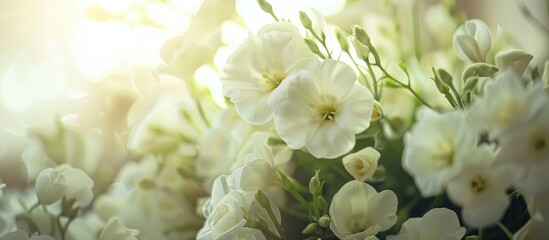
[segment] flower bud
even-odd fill
[[[68,165],[62,165],[56,168],[56,170],[63,174],[67,181],[67,191],[64,197],[68,200],[75,200],[75,204],[79,207],[85,207],[89,205],[93,198],[93,194],[92,189],[94,182],[86,173],[79,169],[72,167]]]
[[[42,171],[38,176],[35,185],[35,192],[40,203],[45,205],[49,205],[62,199],[67,192],[68,188],[65,177],[62,173],[52,168],[49,168]]]
[[[335,32],[336,32],[336,37],[343,52],[349,52],[349,44],[346,37],[343,35],[345,34],[342,30],[338,28]]]
[[[304,234],[311,234],[315,233],[320,230],[319,225],[316,223],[311,223],[309,224],[308,224],[302,232]]]
[[[364,181],[373,176],[376,170],[379,158],[380,158],[380,153],[372,147],[367,147],[355,153],[350,154],[344,157],[342,161],[345,168],[356,180],[360,181]]]
[[[279,169],[276,169],[276,173],[278,182],[280,183],[285,190],[292,191],[298,188],[295,182],[283,172]]]
[[[371,121],[373,122],[377,121],[383,117],[383,110],[381,105],[378,101],[374,101],[372,114],[371,115]]]
[[[322,52],[319,49],[317,45],[313,40],[308,38],[304,38],[304,41],[305,43],[311,51],[312,52],[316,54],[324,59],[326,58]]]
[[[311,31],[313,31],[312,22],[311,20],[305,12],[301,11],[299,13],[299,17],[302,24],[305,28]]]
[[[255,198],[257,202],[258,202],[260,206],[266,209],[270,209],[271,207],[270,199],[268,197],[261,189],[257,189],[255,194]]]
[[[473,63],[464,70],[462,77],[463,81],[468,81],[466,80],[472,77],[490,77],[494,74],[500,70],[495,66],[490,64],[482,63]]]
[[[495,62],[497,66],[502,69],[507,68],[511,69],[517,76],[522,76],[529,64],[533,57],[533,56],[525,51],[514,49],[507,50],[498,52],[495,56]]]
[[[140,233],[139,232],[138,230],[128,228],[120,222],[118,218],[110,218],[103,229],[102,229],[100,233],[99,232],[98,240],[113,240],[117,239],[132,240],[137,240],[136,236]]]
[[[273,14],[273,12],[272,5],[267,2],[268,1],[262,0],[257,0],[258,3],[260,7],[264,12],[269,14]]]
[[[314,172],[316,173],[315,174],[310,180],[309,185],[309,189],[312,195],[320,195],[321,193],[321,189],[322,185],[320,181],[319,175],[319,170],[318,170]]]
[[[359,41],[363,44],[365,45],[369,45],[370,43],[370,38],[365,29],[362,27],[358,25],[354,25],[352,26],[351,26],[353,34],[356,38]]]
[[[367,59],[370,52],[370,49],[366,45],[362,43],[354,36],[349,36],[348,38],[351,43],[353,44],[355,51],[356,55],[361,59]]]
[[[467,21],[456,30],[453,36],[453,43],[454,49],[458,57],[459,58],[464,61],[477,62],[484,62],[487,53],[490,49],[491,45],[491,35],[490,30],[486,24],[482,21],[477,19],[473,19],[468,21]]]
[[[324,228],[328,228],[330,224],[331,220],[330,216],[328,215],[323,215],[323,216],[319,218],[318,222],[321,227]]]

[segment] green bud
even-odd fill
[[[481,238],[479,236],[475,235],[470,235],[472,236],[468,236],[464,239],[469,240],[480,240]]]
[[[370,53],[370,50],[368,46],[360,42],[356,37],[352,35],[353,36],[349,36],[349,41],[353,44],[355,51],[356,55],[361,59],[367,59]]]
[[[341,29],[337,28],[335,32],[336,32],[336,37],[341,47],[341,49],[345,52],[349,52],[349,44],[346,37],[345,38],[344,33]]]
[[[311,31],[313,31],[312,22],[311,20],[305,12],[301,11],[299,13],[299,17],[302,24],[305,28]]]
[[[445,84],[443,83],[434,67],[433,66],[432,71],[434,76],[432,79],[435,83],[436,86],[439,91],[440,92],[444,94],[449,92],[449,87]]]
[[[407,72],[407,65],[403,60],[399,60],[398,63],[398,67],[404,71]]]
[[[323,212],[327,212],[328,210],[328,205],[326,201],[323,196],[319,196],[317,200],[318,200],[319,209],[323,211]]]
[[[279,169],[276,169],[276,173],[278,182],[280,183],[285,190],[290,191],[297,189],[296,183],[289,177],[283,172]]]
[[[467,67],[463,73],[462,78],[465,82],[468,78],[473,77],[490,77],[494,74],[500,70],[495,66],[490,64],[480,62],[478,63],[474,63]]]
[[[266,13],[270,14],[274,14],[272,7],[273,6],[266,1],[264,0],[257,0],[258,3],[261,9]]]
[[[323,216],[319,218],[318,223],[320,226],[320,227],[324,228],[328,228],[330,224],[331,220],[330,216],[328,215],[323,215]]]
[[[310,179],[309,186],[310,193],[314,196],[320,195],[321,193],[321,183],[319,175],[319,170],[315,170],[315,175]],[[330,160],[325,160],[328,161]]]
[[[326,58],[323,53],[319,50],[318,46],[313,40],[308,38],[304,38],[304,41],[305,43],[311,51],[312,52],[316,54],[321,57],[321,58],[326,59]]]
[[[464,95],[474,90],[474,89],[478,83],[479,82],[479,78],[477,77],[469,77],[465,82],[465,84],[462,91],[463,91],[463,95]]]
[[[448,72],[443,69],[438,69],[438,75],[442,83],[449,87],[452,86],[453,86],[453,78]]]
[[[266,209],[270,209],[271,207],[270,200],[266,195],[261,189],[257,189],[255,194],[255,198],[257,202],[258,202],[260,206]]]
[[[366,45],[370,45],[370,38],[365,29],[362,27],[358,25],[353,25],[351,26],[353,34],[362,44]]]
[[[318,224],[316,223],[311,223],[309,224],[303,229],[302,234],[313,234],[319,231],[320,229]]]

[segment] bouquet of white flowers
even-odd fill
[[[21,156],[26,165],[29,186],[20,189],[0,181],[0,240],[21,239],[102,239],[201,239],[358,239],[424,240],[429,239],[545,239],[549,232],[549,152],[549,58],[547,45],[528,47],[543,50],[537,53],[519,49],[519,40],[480,19],[468,19],[453,0],[431,3],[416,1],[383,1],[379,4],[362,1],[327,1],[323,13],[307,5],[275,0],[267,1],[204,0],[196,9],[184,35],[168,39],[159,51],[163,62],[152,74],[134,71],[129,79],[104,88],[108,106],[94,126],[72,125],[64,118],[58,118],[52,128],[29,128],[31,141]],[[531,12],[525,4],[520,9],[540,38],[549,39],[548,26]],[[162,6],[176,8],[167,2],[137,5],[147,14]],[[89,15],[97,19],[114,18],[108,10],[93,8]],[[141,18],[137,23],[157,28],[168,25]]]

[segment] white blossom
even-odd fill
[[[477,62],[484,62],[486,59],[486,55],[491,47],[491,35],[490,30],[486,24],[482,21],[478,19],[473,19],[467,21],[462,25],[454,32],[453,39],[453,43],[454,49],[457,55],[460,59],[464,61]]]
[[[297,28],[289,23],[274,23],[266,26],[259,30],[257,36],[250,34],[248,38],[233,54],[229,59],[223,73],[222,79],[224,95],[230,98],[240,116],[246,121],[252,124],[263,124],[271,119],[280,100],[285,95],[288,78],[298,71],[309,61],[316,58],[309,50],[303,41]]]
[[[45,235],[38,235],[38,234],[30,236],[24,231],[22,230],[17,230],[17,231],[9,233],[1,237],[0,236],[0,240],[56,240],[53,237]]]
[[[68,165],[61,165],[55,169],[60,172],[65,178],[67,185],[67,190],[64,197],[68,200],[75,200],[75,204],[79,207],[84,207],[88,206],[93,199],[93,194],[92,189],[94,182],[86,173],[79,169],[73,168]]]
[[[67,192],[68,188],[68,184],[66,179],[64,175],[60,172],[51,168],[49,168],[42,171],[38,176],[35,185],[35,191],[39,201],[42,204],[48,205],[62,199]]]
[[[452,210],[445,208],[433,208],[426,213],[422,218],[410,218],[403,223],[398,235],[388,236],[387,240],[425,240],[430,239],[453,240],[460,240],[466,234],[466,229],[460,226],[459,220],[457,214]]]
[[[501,219],[510,203],[506,193],[506,189],[511,186],[513,179],[513,169],[504,164],[494,164],[495,154],[488,146],[482,146],[472,150],[467,154],[463,155],[463,169],[456,175],[449,180],[447,184],[447,190],[448,196],[452,202],[462,207],[461,213],[463,220],[466,225],[478,228],[486,227],[496,223]]]
[[[549,222],[549,192],[543,194],[538,196],[534,196],[526,194],[522,194],[527,205],[531,218],[536,220],[539,221]]]
[[[503,163],[510,163],[518,174],[515,184],[523,194],[538,196],[549,192],[549,185],[545,184],[549,179],[548,170],[549,172],[549,122],[546,120],[549,119],[549,101],[545,92],[538,84],[538,88],[534,90],[538,92],[539,97],[542,98],[543,105],[536,111],[521,117],[501,133],[499,140],[501,150],[499,153],[497,161]],[[535,101],[528,104],[535,104]]]
[[[128,228],[122,224],[118,218],[110,218],[104,227],[99,234],[98,240],[137,240],[137,235],[139,234],[139,230],[131,229]]]
[[[344,185],[333,197],[329,210],[331,218],[330,228],[339,239],[363,239],[367,237],[375,235],[379,232],[387,230],[394,225],[397,219],[396,215],[398,200],[393,191],[385,190],[379,193],[371,186],[365,183],[353,180]]]
[[[356,180],[360,181],[364,181],[372,177],[377,169],[378,161],[380,157],[380,153],[375,149],[371,147],[367,147],[355,153],[350,154],[346,156],[342,159],[343,164],[345,168]]]
[[[547,102],[547,96],[540,89],[534,88],[529,90],[525,88],[519,78],[512,71],[505,71],[497,74],[493,82],[489,82],[485,87],[484,95],[476,100],[472,105],[468,113],[467,120],[471,128],[480,131],[487,131],[491,138],[496,138],[500,136],[501,132],[513,124],[522,119],[531,119]]]
[[[1,178],[0,179],[0,199],[1,199],[3,195],[3,191],[6,186],[5,182],[4,184]]]
[[[518,76],[522,76],[526,69],[527,69],[528,65],[533,58],[532,55],[524,51],[516,49],[508,49],[510,50],[499,51],[495,56],[495,61],[497,66],[501,69],[507,68],[511,70]]]
[[[287,98],[281,101],[276,111],[274,121],[276,130],[282,139],[293,149],[300,149],[304,147],[314,156],[318,158],[335,158],[348,152],[355,146],[355,135],[369,127],[373,105],[373,96],[365,86],[356,83],[356,75],[349,66],[341,62],[333,60],[326,60],[321,63],[316,62],[312,63],[304,70],[300,71],[295,80],[289,84]]]
[[[465,125],[465,116],[462,112],[454,111],[440,114],[424,107],[417,112],[417,122],[412,128],[404,137],[403,168],[413,177],[418,188],[422,196],[427,197],[434,196],[440,193],[443,189],[449,178],[456,174],[460,169],[460,156],[463,152],[473,148],[476,144],[476,135],[468,130]]]
[[[534,219],[530,219],[522,228],[513,235],[513,240],[545,240],[548,235],[549,237],[549,223],[545,222],[538,221]]]

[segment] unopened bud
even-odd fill
[[[318,223],[320,226],[320,227],[324,228],[328,228],[330,224],[331,220],[330,216],[326,215],[325,215],[321,217],[320,217],[318,221]]]
[[[322,52],[319,49],[317,45],[313,40],[308,38],[304,38],[304,41],[305,43],[311,51],[312,52],[316,54],[324,59],[326,58]]]
[[[369,54],[370,54],[370,50],[368,46],[362,43],[354,36],[349,36],[349,40],[353,45],[354,46],[356,55],[361,59],[367,59]]]
[[[369,45],[370,43],[370,38],[365,29],[362,27],[358,25],[354,25],[352,26],[351,26],[353,34],[361,43],[365,45]]]
[[[346,37],[344,36],[344,32],[342,30],[338,29],[336,29],[336,37],[338,41],[340,46],[341,46],[342,51],[347,52],[349,52],[349,44]]]
[[[316,223],[312,223],[308,224],[303,230],[302,233],[305,234],[311,234],[315,233],[320,230],[319,225]]]
[[[301,11],[299,13],[299,17],[302,24],[305,28],[311,31],[313,31],[312,25],[312,21],[311,20],[305,12]]]
[[[381,105],[378,101],[374,101],[372,114],[371,115],[371,121],[376,121],[380,120],[383,116],[383,110]]]
[[[255,198],[257,202],[258,202],[260,206],[266,209],[271,209],[270,200],[262,190],[258,189],[256,191]]]
[[[319,170],[318,170],[314,172],[316,173],[315,174],[310,180],[309,185],[309,189],[312,195],[320,195],[321,193],[321,183],[319,175]],[[325,160],[328,161],[330,160]]]

